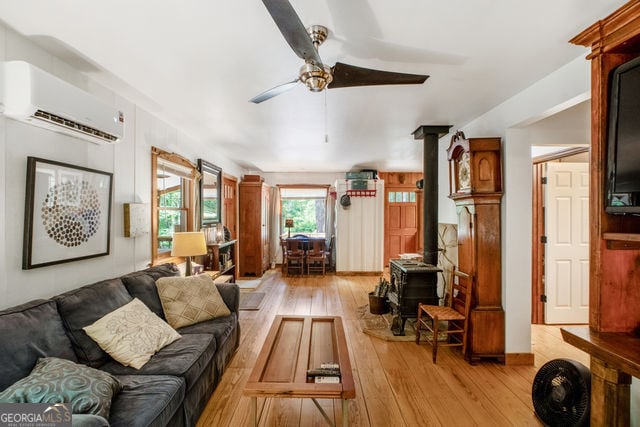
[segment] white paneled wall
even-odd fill
[[[99,145],[0,116],[0,310],[38,298],[47,298],[73,288],[143,268],[149,264],[151,255],[150,234],[135,239],[123,237],[123,203],[132,202],[151,203],[151,147],[156,146],[168,151],[174,151],[194,161],[200,157],[219,165],[226,174],[241,176],[244,170],[239,165],[221,156],[215,146],[195,139],[168,122],[144,110],[121,94],[95,83],[87,76],[18,34],[0,24],[0,60],[24,60],[60,77],[125,112],[125,136],[121,143],[113,145]],[[110,255],[28,270],[21,269],[22,255],[26,167],[28,155],[114,173],[113,198],[111,213]]]
[[[336,251],[336,272],[383,272],[384,232],[384,181],[379,180],[369,185],[375,185],[376,197],[370,197],[351,196],[351,205],[347,208],[343,208],[339,203],[341,196],[346,193],[346,185],[343,180],[335,182],[337,190],[335,243]]]

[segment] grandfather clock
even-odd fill
[[[501,277],[501,223],[500,219],[502,191],[501,154],[500,138],[466,138],[459,130],[453,137],[447,151],[449,163],[450,187],[450,198],[455,201],[458,220],[458,270],[473,277],[475,281],[469,322],[467,354],[464,356],[472,363],[482,358],[496,358],[504,363],[505,351],[505,318],[502,306]]]

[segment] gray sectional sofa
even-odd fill
[[[88,337],[82,328],[94,322],[110,312],[128,303],[136,297],[161,318],[165,318],[155,284],[157,278],[178,275],[179,271],[174,264],[165,264],[82,287],[65,293],[48,300],[36,300],[0,312],[0,392],[30,373],[39,358],[54,357],[71,360],[113,374],[121,384],[121,390],[112,400],[108,421],[111,426],[190,426],[194,425],[219,381],[227,364],[239,345],[240,330],[238,321],[239,287],[234,284],[216,284],[223,300],[232,313],[228,316],[209,320],[178,329],[182,337],[159,351],[139,370],[122,365],[113,359]]]

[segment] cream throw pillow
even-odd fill
[[[212,279],[207,273],[195,276],[183,277],[162,277],[157,280],[156,284],[167,322],[175,329],[218,317],[229,316],[231,312],[222,299]]]
[[[88,335],[106,352],[114,359],[124,365],[140,369],[157,351],[181,337],[175,330],[155,314],[142,302],[135,297],[131,302],[109,313],[92,324],[83,328]]]

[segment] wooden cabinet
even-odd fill
[[[500,218],[502,191],[500,155],[500,138],[474,138],[466,139],[462,133],[455,135],[448,150],[452,193],[448,196],[456,203],[458,222],[458,270],[474,278],[473,298],[468,331],[468,344],[466,358],[473,362],[481,358],[495,358],[504,362],[505,344],[505,318],[502,306],[501,275],[501,222]]]
[[[233,278],[232,282],[235,282],[235,248],[236,240],[232,240],[227,242],[212,244],[207,244],[207,254],[205,255],[203,264],[206,271],[210,271],[219,272],[218,275],[231,275]]]
[[[637,288],[640,281],[640,249],[638,245],[640,238],[636,233],[640,230],[640,216],[607,214],[605,207],[607,174],[605,166],[607,161],[610,84],[610,73],[618,66],[640,55],[640,2],[634,0],[627,3],[607,17],[599,20],[571,40],[571,42],[592,49],[587,57],[591,62],[591,131],[589,204],[590,211],[589,306],[589,329],[573,327],[563,331],[563,336],[566,341],[591,354],[591,425],[630,425],[630,390],[631,376],[640,377],[640,353],[638,337],[631,332],[637,327],[640,316],[640,293]]]
[[[260,177],[246,176],[239,185],[239,276],[261,276],[269,267],[270,262],[269,255],[269,186],[264,183]]]

